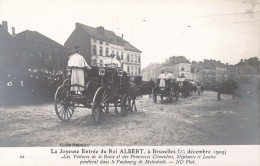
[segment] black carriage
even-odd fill
[[[55,109],[56,114],[60,120],[64,121],[68,121],[72,116],[74,112],[75,108],[79,107],[88,108],[92,109],[92,115],[95,122],[97,123],[101,122],[106,112],[108,112],[110,106],[112,103],[116,107],[121,107],[121,112],[124,117],[130,108],[128,100],[128,96],[127,92],[124,87],[126,79],[123,76],[124,72],[120,68],[104,67],[93,67],[90,69],[86,69],[84,73],[85,75],[85,86],[83,86],[84,90],[81,94],[74,94],[70,89],[74,86],[79,86],[77,85],[71,85],[70,80],[70,74],[67,74],[67,79],[64,80],[61,86],[59,86],[56,92],[54,101]]]
[[[181,95],[185,98],[191,95],[193,90],[193,86],[191,82],[184,77],[179,77],[181,78],[177,78],[177,80],[179,87]]]
[[[161,97],[161,101],[163,101],[163,97],[166,97],[166,100],[171,101],[169,102],[177,101],[179,96],[179,90],[178,86],[179,87],[177,83],[175,83],[175,81],[171,79],[166,79],[165,82],[165,87],[159,87],[160,79],[158,79],[155,85],[155,87],[153,87],[152,91],[153,97],[153,101],[156,102],[157,102],[157,96],[159,96]]]

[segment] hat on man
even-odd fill
[[[74,46],[74,52],[79,53],[80,49],[79,46]]]

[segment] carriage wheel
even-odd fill
[[[161,101],[163,101],[163,95],[161,93],[160,98],[161,96]]]
[[[153,99],[154,103],[158,102],[157,101],[157,96],[155,88],[152,89]]]
[[[123,95],[122,99],[121,97],[121,112],[123,116],[126,116],[129,110],[130,110],[130,106],[128,100],[128,95],[124,94],[126,95]]]
[[[179,92],[177,90],[174,94],[174,100],[177,101],[178,101],[179,96]]]
[[[172,87],[170,90],[169,99],[170,97],[170,101],[172,104],[174,95],[173,89]]]
[[[107,91],[103,88],[102,87],[98,89],[95,94],[93,99],[92,110],[92,114],[93,118],[96,123],[100,123],[103,120],[104,114],[108,106],[108,96]]]
[[[70,120],[74,112],[74,103],[69,101],[68,100],[66,97],[69,91],[68,89],[61,86],[59,86],[55,94],[54,102],[55,110],[56,114],[60,120],[65,121],[66,121]]]

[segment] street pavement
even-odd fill
[[[37,105],[13,106],[4,107],[0,106],[0,147],[19,146],[19,147],[30,146],[64,146],[74,144],[89,146],[147,146],[186,145],[244,145],[259,144],[260,137],[259,112],[259,97],[250,95],[239,98],[233,99],[231,95],[221,94],[222,101],[218,102],[216,92],[210,91],[205,91],[202,95],[194,94],[186,98],[180,97],[177,102],[170,103],[166,101],[161,101],[158,97],[158,102],[154,103],[152,99],[147,95],[138,98],[136,102],[137,106],[137,112],[129,112],[127,116],[122,116],[120,112],[117,115],[112,108],[101,124],[95,124],[91,116],[91,109],[77,108],[71,120],[67,122],[60,121],[56,115],[53,103],[48,103]]]

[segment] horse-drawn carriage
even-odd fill
[[[157,96],[160,95],[161,99],[161,101],[163,101],[163,97],[166,97],[166,100],[171,101],[169,102],[177,101],[179,96],[179,87],[175,80],[171,79],[165,79],[165,87],[160,87],[159,85],[159,81],[164,81],[159,79],[158,79],[155,85],[152,89],[153,99],[154,102],[157,102]]]
[[[93,67],[90,69],[85,69],[85,86],[83,86],[84,90],[80,94],[76,94],[69,89],[74,86],[80,86],[78,85],[71,85],[70,78],[70,72],[68,69],[67,79],[64,80],[61,86],[59,86],[56,92],[54,101],[55,109],[56,114],[60,120],[64,121],[68,121],[72,116],[74,112],[75,108],[79,107],[88,108],[92,109],[92,115],[95,122],[97,123],[101,122],[105,114],[109,111],[109,107],[111,107],[113,103],[116,111],[117,111],[117,107],[121,107],[121,112],[124,117],[131,108],[129,92],[128,85],[129,79],[127,75],[121,68],[115,67]]]
[[[177,79],[177,83],[178,83],[181,95],[186,98],[187,97],[192,94],[192,92],[194,89],[193,84],[188,80],[184,77],[180,77],[178,78]]]

